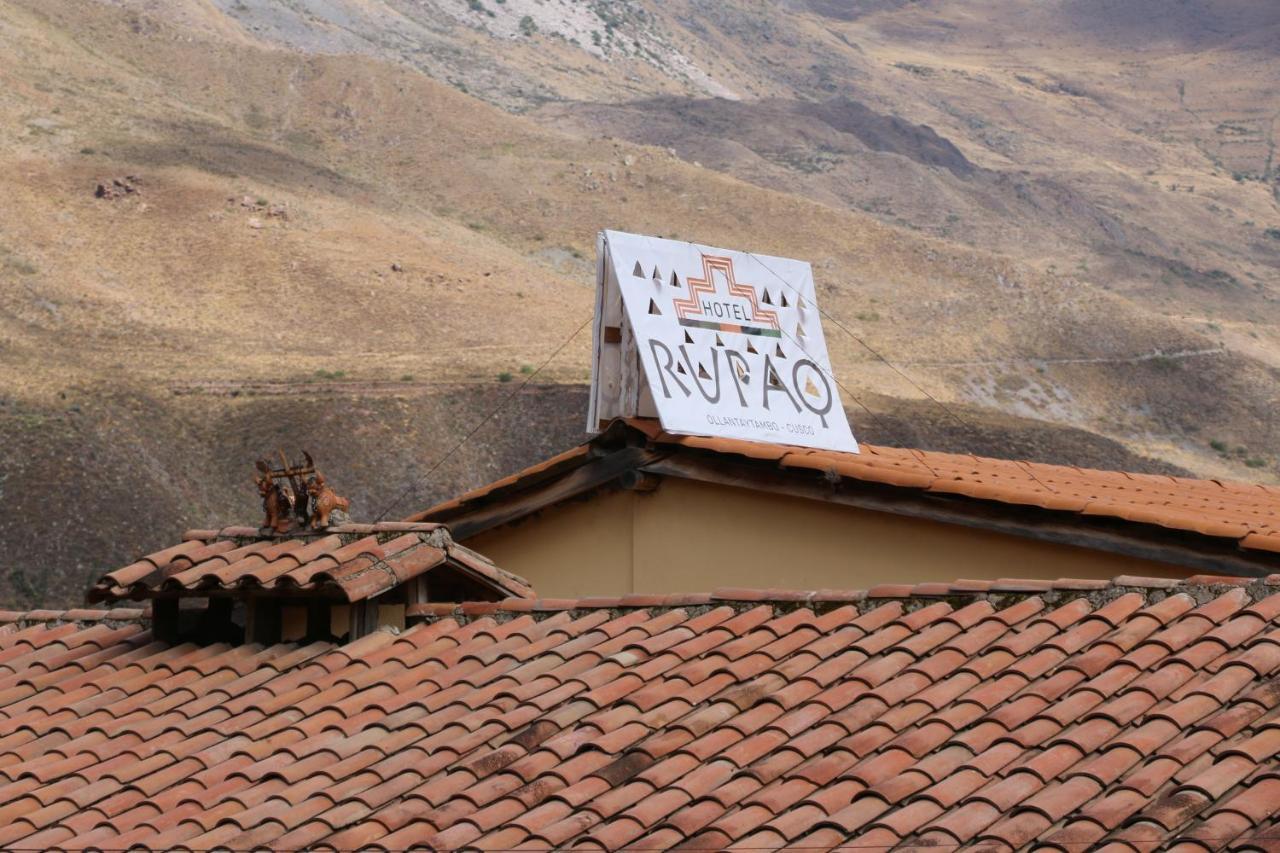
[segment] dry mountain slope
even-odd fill
[[[598,105],[630,99],[671,122],[745,120],[757,109],[806,117],[851,163],[875,147],[905,185],[922,176],[963,198],[970,186],[998,187],[1001,177],[969,143],[887,104],[836,92],[818,102],[760,73],[770,55],[792,57],[776,76],[807,80],[796,54],[828,19],[788,13],[785,44],[757,52],[750,10],[730,4],[701,19],[677,6],[629,7],[655,41],[637,55],[548,35],[548,17],[531,34],[485,30],[461,7],[454,18],[425,14],[428,5],[235,3],[14,1],[0,4],[0,440],[0,580],[37,602],[44,593],[65,600],[88,573],[170,539],[176,527],[256,513],[244,465],[274,446],[309,446],[368,513],[406,489],[417,504],[499,475],[576,440],[589,339],[580,333],[527,391],[425,485],[417,479],[513,386],[591,315],[593,234],[605,225],[812,259],[826,308],[975,426],[965,431],[830,322],[827,333],[841,381],[878,416],[851,405],[856,428],[870,440],[1019,453],[1105,465],[1144,466],[1134,451],[1213,474],[1270,475],[1243,462],[1269,458],[1275,385],[1265,337],[1253,352],[1078,272],[1052,271],[1038,259],[963,245],[841,200],[854,179],[822,181],[743,145],[740,159],[712,170],[648,146],[597,136],[587,108],[538,106],[548,96]],[[510,80],[509,65],[555,92],[508,100],[472,72]],[[566,22],[600,20],[597,6],[538,7],[509,0],[487,23],[522,8]],[[703,42],[721,47],[726,65],[679,71]],[[732,94],[769,96],[751,105],[706,101],[713,77]],[[813,48],[834,57],[845,41],[828,31]],[[256,17],[270,13],[293,21],[272,29]],[[320,13],[348,9],[341,27]]]
[[[687,1],[619,3],[429,0],[409,5],[365,1],[279,5],[261,0],[237,0],[220,6],[249,36],[303,51],[357,51],[416,69],[548,126],[589,137],[602,133],[672,150],[690,163],[956,243],[990,249],[1040,271],[1116,293],[1170,335],[1147,350],[1109,337],[1107,328],[1071,328],[1066,342],[1021,335],[1012,346],[1000,336],[943,378],[950,395],[1054,420],[1077,413],[1076,377],[1053,377],[1047,397],[1065,388],[1074,395],[1065,406],[1035,400],[1042,369],[1064,360],[1202,359],[1182,381],[1219,384],[1222,375],[1241,376],[1227,396],[1264,394],[1280,361],[1274,284],[1280,265],[1280,166],[1274,154],[1280,107],[1280,10],[1259,0],[1187,0],[1178,4],[1061,0],[1031,5],[1005,0],[760,4]],[[1143,414],[1178,408],[1187,401],[1177,394],[1074,420],[1208,471],[1225,471],[1209,443],[1249,444],[1245,433],[1198,423],[1152,423]],[[858,313],[882,319],[868,331],[885,344],[900,332],[900,318],[864,306]],[[1268,436],[1254,433],[1251,459],[1271,447]],[[992,389],[1031,388],[1031,400]],[[949,339],[972,332],[946,324]],[[1138,380],[1119,371],[1112,386]],[[1188,436],[1190,425],[1214,432]]]

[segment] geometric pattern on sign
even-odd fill
[[[725,257],[702,255],[703,278],[687,277],[686,281],[689,287],[689,294],[687,298],[673,300],[677,315],[682,320],[703,315],[699,294],[715,295],[714,275],[719,272],[726,282],[729,295],[746,300],[751,304],[754,320],[772,329],[780,329],[777,312],[761,308],[754,286],[736,281],[732,259]]]

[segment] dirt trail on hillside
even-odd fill
[[[1185,349],[1166,352],[1158,350],[1129,356],[1063,357],[1037,358],[1033,356],[1016,359],[966,360],[952,361],[921,361],[909,360],[902,362],[901,366],[940,367],[981,367],[1065,365],[1134,365],[1155,361],[1172,361],[1227,354],[1227,348],[1219,346],[1191,349]]]

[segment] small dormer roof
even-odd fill
[[[279,534],[249,526],[187,531],[179,544],[143,557],[125,567],[104,574],[90,590],[87,598],[95,602],[232,594],[270,593],[351,603],[371,599],[424,574],[477,598],[533,598],[533,588],[523,579],[501,569],[481,555],[454,542],[444,524],[381,521],[374,524],[346,524],[319,530],[305,530]]]

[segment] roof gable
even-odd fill
[[[448,522],[462,539],[591,490],[648,474],[706,479],[749,488],[758,477],[758,488],[776,492],[790,487],[795,494],[1039,538],[1060,540],[1139,557],[1187,565],[1200,571],[1252,575],[1274,571],[1280,560],[1280,492],[1269,486],[1108,471],[944,453],[863,445],[859,455],[755,442],[664,433],[657,421],[634,418],[617,421],[586,444],[511,476],[411,516],[410,520]]]

